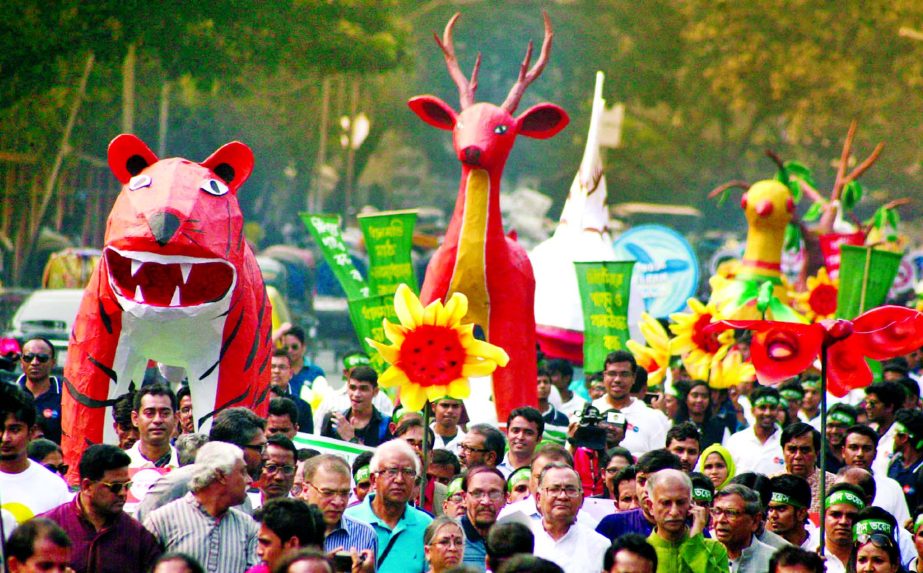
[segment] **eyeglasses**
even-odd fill
[[[241,446],[242,448],[249,449],[258,453],[262,455],[265,451],[267,444],[263,443],[264,444],[250,444]]]
[[[476,500],[480,500],[486,498],[492,501],[499,501],[505,497],[503,492],[499,490],[487,491],[481,491],[477,490],[466,493],[466,495]]]
[[[563,493],[566,497],[573,498],[578,497],[582,492],[580,488],[573,486],[567,486],[563,487],[555,486],[543,488],[543,491],[548,495],[555,497],[559,496]]]
[[[98,483],[105,487],[114,494],[117,495],[121,493],[123,489],[127,491],[131,488],[133,482],[130,481],[126,482],[105,482],[99,481]]]
[[[263,465],[263,470],[267,473],[272,474],[281,471],[283,475],[290,476],[294,474],[295,470],[295,466],[289,465],[281,465],[273,463],[268,463]]]
[[[719,507],[714,507],[710,509],[711,516],[716,520],[722,517],[726,517],[730,520],[735,520],[744,515],[744,512],[738,510],[718,508]]]
[[[318,488],[313,484],[309,482],[305,482],[305,485],[312,488],[316,491],[323,497],[328,498],[332,498],[336,497],[345,499],[349,498],[350,494],[351,493],[349,489],[341,490],[333,490],[325,488]]]
[[[30,353],[22,355],[22,360],[26,363],[30,363],[37,359],[39,363],[43,364],[49,361],[52,357],[48,354],[42,353],[34,354],[36,353]]]
[[[621,471],[621,468],[615,467],[607,467],[606,469],[605,467],[605,472],[610,475],[614,475]]]
[[[401,476],[405,479],[415,479],[417,474],[416,470],[413,468],[399,468],[393,467],[391,468],[383,468],[374,473],[381,475],[385,475],[392,479]]]
[[[63,463],[58,465],[50,464],[43,464],[45,468],[54,473],[57,473],[63,476],[66,475],[69,469],[69,465]]]
[[[460,444],[459,447],[460,450],[470,453],[484,453],[490,450],[485,449],[475,448],[464,444]]]
[[[465,543],[464,539],[459,537],[460,538],[445,538],[439,540],[433,543],[442,548],[448,548],[453,546],[458,547],[464,547]]]

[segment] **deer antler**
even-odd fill
[[[443,52],[449,74],[459,88],[460,108],[463,110],[472,105],[477,87],[477,76],[481,61],[481,55],[479,51],[471,77],[470,82],[461,70],[455,54],[452,33],[455,24],[461,13],[456,13],[448,22],[444,31],[442,40],[434,33],[435,40]]]
[[[742,189],[746,192],[750,187],[750,183],[746,181],[740,180],[732,180],[721,185],[712,190],[706,198],[711,199],[719,195],[724,192],[724,191],[733,187],[737,187]]]
[[[540,76],[549,59],[553,35],[552,25],[547,12],[543,10],[544,30],[544,37],[540,55],[534,66],[529,69],[533,48],[533,43],[530,39],[526,52],[524,60],[521,65],[517,81],[511,89],[506,99],[500,107],[511,114],[515,112],[525,91],[530,84]]]

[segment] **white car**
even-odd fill
[[[11,319],[11,330],[7,335],[23,341],[32,336],[41,336],[49,339],[55,347],[57,368],[64,368],[66,361],[68,342],[84,292],[84,289],[42,289],[34,292],[26,298]]]

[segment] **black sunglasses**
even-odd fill
[[[132,481],[126,482],[105,482],[99,481],[99,483],[108,489],[114,494],[116,495],[120,494],[123,490],[129,490],[132,485]]]
[[[39,363],[46,363],[51,359],[51,355],[43,353],[36,354],[34,353],[22,354],[22,360],[26,363],[30,363],[37,359]]]
[[[66,475],[69,469],[69,465],[63,463],[58,465],[50,464],[43,464],[45,468],[54,473],[59,473],[62,477]]]

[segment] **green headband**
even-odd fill
[[[774,407],[779,407],[779,400],[776,396],[769,395],[758,397],[753,403],[753,407],[759,407],[764,405],[768,405]]]
[[[795,389],[788,388],[780,391],[780,395],[787,400],[790,401],[802,400],[804,397],[803,393]]]
[[[820,387],[820,379],[807,379],[802,382],[802,387],[807,388],[812,388],[812,389]]]
[[[773,491],[771,495],[771,502],[787,505],[797,508],[804,508],[805,506],[799,502],[795,500],[788,495],[780,492]]]
[[[915,521],[913,525],[913,531],[915,535],[923,525],[923,514],[921,514],[917,516]]]
[[[370,466],[366,465],[361,467],[356,470],[354,477],[356,484],[370,479]]]
[[[460,477],[453,480],[449,485],[447,489],[447,497],[451,497],[454,494],[462,492],[462,486],[463,478]]]
[[[692,498],[694,501],[698,501],[707,503],[711,503],[713,499],[713,495],[712,492],[705,488],[692,488]]]
[[[838,410],[827,414],[828,421],[834,421],[848,426],[852,426],[856,423],[856,419],[845,412]]]
[[[896,433],[900,433],[906,435],[911,441],[915,441],[914,446],[915,449],[919,449],[923,448],[923,440],[918,440],[918,437],[912,432],[903,424],[900,422],[896,421],[892,424]]]
[[[893,538],[893,530],[890,524],[886,521],[874,519],[868,519],[858,522],[854,527],[854,539],[858,539],[861,535],[882,534],[888,536],[889,538]]]
[[[788,409],[789,407],[789,403],[787,399],[783,397],[780,397],[779,402],[779,406],[784,409]]]
[[[847,490],[839,490],[828,496],[826,500],[826,507],[828,508],[834,505],[841,504],[849,504],[860,510],[865,509],[865,503],[859,496]]]
[[[531,477],[531,471],[529,467],[525,466],[513,472],[508,479],[507,484],[508,492],[512,492],[515,486],[522,482],[528,482]]]
[[[363,354],[357,354],[351,354],[344,357],[343,360],[344,369],[350,370],[358,366],[365,365],[370,365],[370,359]]]

